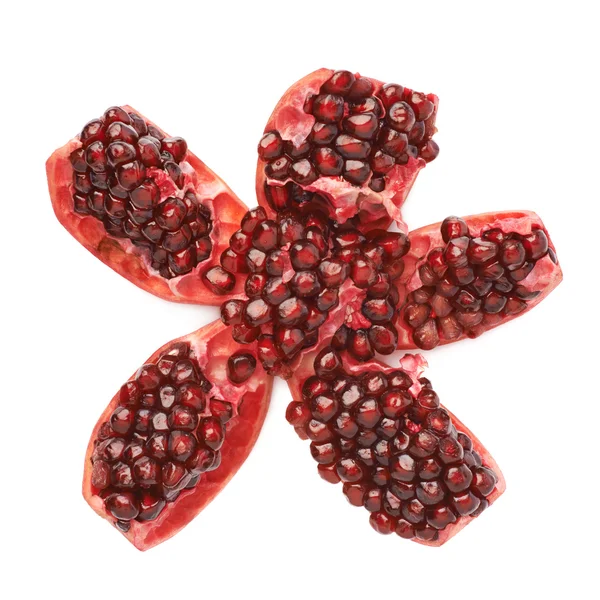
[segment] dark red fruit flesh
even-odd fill
[[[330,483],[343,482],[343,491],[351,505],[365,507],[371,514],[369,522],[378,533],[397,535],[429,546],[441,546],[496,500],[505,490],[504,479],[496,463],[474,435],[443,406],[427,380],[420,377],[425,360],[417,355],[405,355],[398,370],[375,361],[359,364],[347,354],[341,355],[326,345],[321,351],[307,354],[288,382],[293,398],[285,415],[300,437],[311,441],[311,454],[318,464],[319,474]]]
[[[281,191],[303,199],[295,208],[276,214],[270,220],[262,207],[249,211],[242,221],[241,228],[231,237],[230,246],[222,255],[220,275],[242,280],[248,299],[228,300],[222,305],[221,314],[224,323],[233,327],[232,333],[238,342],[252,344],[260,332],[272,337],[273,351],[259,357],[268,373],[285,377],[292,373],[291,367],[302,353],[315,346],[324,332],[334,333],[345,320],[350,320],[353,333],[347,340],[355,359],[368,360],[377,352],[389,355],[396,347],[398,335],[393,322],[398,296],[391,282],[403,271],[402,261],[409,248],[408,237],[403,233],[372,230],[366,236],[348,222],[344,227],[328,220],[317,200],[294,183],[288,183]]]
[[[466,338],[473,338],[530,310],[545,298],[562,281],[562,273],[550,237],[541,220],[535,213],[524,210],[477,215],[463,218],[450,217],[444,221],[411,232],[409,236],[411,250],[404,258],[405,269],[398,281],[399,296],[405,300],[400,315],[396,323],[399,335],[398,348],[419,348],[428,350],[440,345]]]
[[[81,134],[53,153],[46,165],[49,189],[54,210],[60,222],[78,241],[103,262],[140,287],[158,296],[171,301],[201,304],[219,304],[226,295],[242,291],[221,282],[212,285],[205,273],[218,263],[218,258],[246,210],[243,204],[219,177],[189,151],[183,139],[170,137],[129,106],[110,108],[103,117],[86,124]]]
[[[254,445],[265,418],[270,398],[272,380],[257,363],[254,352],[234,342],[223,324],[216,322],[189,335],[169,343],[155,352],[114,397],[94,428],[85,458],[83,495],[93,509],[116,526],[138,549],[145,550],[168,539],[188,523],[216,496],[245,460]]]
[[[385,227],[394,219],[403,226],[400,210],[421,168],[437,156],[439,149],[432,137],[436,130],[435,125],[438,100],[434,94],[422,94],[395,84],[387,84],[349,72],[321,69],[304,77],[287,90],[273,112],[265,128],[265,133],[258,147],[259,158],[256,181],[259,203],[266,208],[269,204],[270,187],[279,187],[291,180],[307,191],[319,194],[325,200],[329,214],[339,223],[358,215],[362,222]],[[334,83],[342,79],[352,85],[343,87]]]

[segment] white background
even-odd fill
[[[0,538],[5,555],[0,588],[4,598],[96,599],[109,597],[270,598],[396,597],[491,598],[591,597],[596,589],[599,485],[598,337],[599,107],[597,20],[590,10],[594,3],[374,2],[295,2],[184,3],[162,2],[6,3],[2,14],[1,178],[0,221],[2,225],[2,448]],[[217,317],[217,309],[169,304],[143,292],[92,257],[54,220],[43,171],[45,158],[109,105],[129,103],[174,135],[180,135],[250,205],[254,205],[255,148],[269,114],[288,85],[320,66],[349,69],[439,95],[439,158],[422,172],[403,213],[412,229],[451,215],[519,208],[538,211],[552,235],[566,280],[536,310],[480,338],[429,352],[429,375],[443,402],[475,432],[502,467],[509,487],[498,503],[441,549],[430,548],[372,532],[366,511],[350,507],[339,489],[320,480],[309,452],[283,418],[290,394],[281,380],[275,386],[270,413],[254,452],[234,480],[194,522],[169,542],[142,554],[88,508],[80,493],[83,455],[91,428],[114,391],[156,347]]]

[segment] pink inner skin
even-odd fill
[[[405,268],[404,274],[400,277],[398,287],[401,299],[423,285],[419,276],[418,268],[425,260],[429,252],[436,247],[445,246],[440,230],[440,222],[410,232],[411,249],[404,258]],[[469,234],[473,237],[477,237],[482,233],[490,229],[498,228],[506,232],[512,232],[527,235],[531,233],[533,227],[542,228],[548,237],[549,247],[554,250],[552,241],[539,216],[532,211],[505,211],[507,212],[486,213],[464,217],[469,227]],[[527,301],[528,306],[526,310],[530,310],[542,301],[562,280],[562,271],[559,264],[554,263],[548,254],[537,261],[534,268],[525,279],[518,283],[531,291],[541,292],[536,298]],[[417,348],[412,338],[412,331],[401,315],[396,322],[399,335],[398,349],[413,349]],[[490,329],[519,316],[524,313],[505,316],[497,323],[487,327]],[[442,338],[439,345],[450,343]],[[467,337],[464,333],[459,339],[463,339]]]
[[[339,177],[320,176],[314,183],[303,187],[309,191],[320,193],[328,199],[331,205],[333,218],[341,223],[354,216],[360,211],[360,219],[364,222],[392,219],[396,221],[400,230],[407,233],[408,229],[401,216],[401,207],[406,199],[419,172],[427,163],[421,158],[411,158],[405,166],[396,165],[386,176],[386,187],[383,192],[377,193],[370,189],[367,184],[358,187]],[[305,139],[312,128],[316,118],[304,111],[304,103],[307,95],[319,93],[319,87],[330,78],[334,71],[327,69],[320,69],[303,78],[290,87],[282,97],[272,114],[265,128],[265,132],[278,130],[284,139],[289,139],[298,144]],[[259,205],[269,209],[264,192],[264,185],[267,180],[264,171],[266,162],[259,159],[257,165],[256,188]],[[428,93],[427,98],[434,103],[437,112],[438,98]],[[374,79],[370,79],[377,91],[384,83]],[[269,185],[281,185],[285,182],[268,179]],[[389,220],[384,227],[389,226]]]
[[[188,150],[185,161],[181,164],[185,177],[185,186],[195,190],[200,201],[209,208],[213,217],[213,229],[209,235],[214,246],[211,256],[205,261],[200,263],[188,274],[168,280],[164,279],[151,267],[148,252],[136,246],[128,239],[113,238],[107,233],[102,222],[91,216],[84,216],[74,212],[71,185],[73,171],[69,158],[71,152],[82,146],[78,139],[74,138],[53,153],[46,165],[50,193],[55,214],[61,223],[84,247],[110,267],[143,289],[160,297],[175,302],[219,305],[223,297],[213,294],[201,281],[198,275],[208,267],[226,246],[229,238],[236,229],[246,209],[244,205],[223,181],[200,160]],[[126,111],[138,113],[149,125],[155,125],[129,106],[122,106]],[[164,184],[162,197],[164,197],[167,178],[163,171],[159,172]],[[231,294],[240,293],[240,289],[235,288]],[[184,190],[175,190],[179,196]],[[174,185],[169,180],[169,188]]]
[[[492,493],[486,498],[491,506],[504,492],[506,488],[506,483],[503,475],[496,462],[473,433],[446,408],[457,430],[466,434],[472,441],[474,450],[478,452],[482,459],[483,466],[490,468],[496,474],[498,481]],[[288,381],[289,388],[295,401],[302,402],[302,386],[304,381],[315,374],[313,364],[314,359],[319,350],[315,350],[305,356],[302,362]],[[399,367],[410,375],[415,384],[409,389],[415,395],[419,393],[422,387],[418,380],[422,375],[427,363],[426,359],[420,354],[406,354],[399,361]],[[360,364],[347,353],[344,353],[344,369],[348,374],[355,375],[369,371],[377,371],[388,373],[398,368],[387,365],[377,360],[372,360]],[[434,541],[426,541],[415,538],[412,541],[429,546],[441,546],[478,516],[458,517],[456,522],[449,525],[439,532],[438,539]]]
[[[257,438],[267,413],[272,387],[272,378],[267,375],[258,362],[252,377],[242,384],[234,385],[227,378],[226,361],[234,352],[248,350],[233,341],[224,325],[217,321],[191,334],[170,342],[155,352],[145,363],[155,362],[160,355],[178,341],[188,342],[205,376],[214,385],[206,397],[225,400],[234,406],[234,416],[226,425],[225,441],[221,449],[221,464],[216,470],[201,474],[198,484],[194,488],[182,491],[179,497],[172,503],[168,503],[156,519],[144,522],[132,520],[130,530],[122,534],[140,550],[146,550],[164,541],[175,534],[192,520],[225,486],[248,456]],[[103,499],[94,492],[91,483],[92,466],[91,457],[100,428],[118,404],[118,392],[103,413],[92,432],[85,457],[83,495],[90,506],[102,517],[114,524],[115,518],[105,510]]]

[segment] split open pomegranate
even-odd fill
[[[451,413],[443,407],[429,380],[421,376],[425,362],[421,356],[405,355],[397,369],[373,360],[361,364],[347,354],[343,355],[330,346],[324,346],[320,351],[308,354],[288,382],[293,398],[285,414],[301,439],[309,439],[311,453],[321,477],[332,484],[343,482],[343,491],[350,504],[368,509],[372,527],[380,533],[398,535],[427,545],[440,546],[490,506],[505,491],[505,482],[497,464],[473,434]]]
[[[102,116],[87,123],[80,134],[52,154],[46,165],[50,193],[54,210],[60,222],[77,240],[107,265],[140,287],[167,300],[203,304],[220,304],[221,297],[203,275],[219,255],[245,212],[245,207],[225,183],[188,149],[184,139],[170,136],[129,106],[108,108]],[[221,286],[229,293],[240,292],[226,281]]]
[[[367,359],[377,352],[388,355],[395,350],[399,339],[392,319],[400,299],[393,283],[403,271],[402,257],[409,251],[409,239],[404,233],[376,230],[364,234],[349,221],[342,225],[330,220],[317,203],[306,201],[293,210],[289,209],[276,214],[270,220],[262,206],[249,211],[242,221],[241,227],[231,238],[229,248],[221,254],[221,266],[234,277],[243,280],[247,298],[229,299],[221,305],[222,322],[231,326],[233,338],[241,344],[258,342],[258,356],[267,372],[284,377],[289,377],[301,354],[316,345],[325,334],[330,336],[347,320],[360,327],[369,348]],[[347,309],[358,298],[363,298],[357,314],[348,316]],[[363,352],[358,333],[351,340],[359,352]],[[293,191],[297,184],[288,183]]]
[[[404,259],[406,269],[398,281],[399,296],[405,299],[396,323],[399,334],[398,347],[428,349],[468,337],[473,338],[528,311],[544,299],[562,281],[562,272],[550,237],[541,220],[536,214],[528,211],[509,211],[477,215],[465,218],[451,217],[442,222],[411,232],[409,236],[411,250]]]
[[[279,188],[292,181],[306,193],[315,195],[335,221],[342,223],[356,215],[365,227],[387,227],[393,218],[405,230],[400,210],[420,170],[438,155],[439,149],[433,138],[438,101],[435,95],[421,93],[397,84],[385,84],[377,80],[349,72],[320,69],[303,78],[287,90],[273,111],[258,147],[259,156],[256,179],[257,196],[261,205],[279,211],[285,208],[295,208],[296,194],[286,193]]]
[[[319,70],[298,81],[283,96],[271,116],[258,147],[257,192],[259,207],[247,211],[226,184],[189,151],[183,139],[169,136],[130,107],[112,107],[51,156],[46,167],[55,215],[73,236],[103,262],[142,288],[170,301],[221,305],[221,320],[159,348],[112,399],[94,429],[86,452],[83,492],[88,503],[142,551],[174,535],[213,499],[245,460],[258,435],[268,408],[273,374],[287,379],[293,398],[286,415],[301,439],[308,439],[321,476],[331,483],[343,482],[343,491],[350,503],[367,508],[373,529],[439,547],[503,494],[505,483],[498,466],[474,435],[444,407],[422,371],[426,361],[420,355],[406,355],[395,369],[375,359],[399,349],[424,349],[477,336],[532,309],[560,283],[562,274],[550,236],[538,216],[528,211],[490,213],[446,220],[408,233],[400,210],[420,170],[439,153],[434,139],[437,97],[343,71]],[[394,220],[401,231],[387,231]]]
[[[270,398],[272,378],[266,375],[251,353],[237,345],[220,322],[216,322],[191,334],[173,341],[156,351],[119,390],[103,413],[93,431],[85,458],[83,495],[93,509],[116,526],[138,549],[145,550],[169,538],[186,525],[215,497],[237,471],[252,449],[264,421]]]

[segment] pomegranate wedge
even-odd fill
[[[267,372],[286,378],[290,376],[301,355],[317,345],[324,336],[330,337],[348,320],[366,335],[365,327],[370,327],[369,358],[377,351],[388,355],[396,349],[397,335],[392,322],[395,307],[400,299],[392,281],[402,273],[403,266],[402,257],[410,250],[407,235],[397,232],[369,232],[366,236],[350,224],[340,225],[333,221],[313,202],[308,202],[294,210],[281,211],[269,219],[265,208],[258,207],[248,212],[243,219],[239,230],[232,236],[229,247],[223,254],[221,260],[232,276],[244,282],[245,299],[239,298],[228,300],[221,306],[222,321],[232,327],[233,338],[240,343],[252,343],[258,339],[258,356]],[[365,308],[361,314],[361,303],[364,299]],[[358,302],[357,311],[352,308]]]
[[[562,281],[562,274],[552,242],[541,220],[535,213],[527,211],[507,211],[460,218],[451,216],[444,221],[410,232],[410,251],[404,258],[404,273],[399,279],[399,296],[406,299],[396,323],[399,333],[398,348],[431,348],[468,337],[473,338],[530,310],[545,298]]]
[[[78,241],[103,262],[141,288],[167,300],[199,304],[219,304],[225,295],[239,293],[229,274],[218,266],[218,257],[238,225],[246,209],[244,205],[221,179],[188,149],[184,139],[169,136],[130,106],[110,107],[102,117],[86,124],[81,133],[53,153],[46,165],[49,189],[54,210],[59,221]]]
[[[438,155],[438,145],[431,139],[434,134],[438,100],[433,94],[424,94],[396,84],[384,84],[380,81],[349,72],[320,69],[303,78],[287,90],[272,113],[258,147],[259,156],[256,179],[257,195],[261,206],[279,211],[308,201],[319,203],[339,224],[357,215],[364,227],[387,227],[393,218],[406,231],[400,210],[420,170]]]
[[[497,464],[473,434],[441,404],[428,379],[420,377],[426,361],[419,355],[405,355],[398,370],[374,360],[362,364],[326,345],[320,352],[307,355],[288,383],[294,400],[285,414],[301,439],[311,439],[310,450],[322,478],[331,483],[343,482],[343,491],[351,505],[365,507],[370,513],[370,523],[378,533],[396,535],[430,546],[442,545],[478,516],[505,491],[505,482]]]
[[[193,333],[168,343],[153,354],[119,390],[101,416],[92,433],[86,454],[83,483],[83,495],[92,508],[101,516],[114,524],[137,549],[146,550],[168,539],[191,521],[223,488],[247,458],[258,436],[268,409],[272,382],[255,359],[255,353],[237,345],[221,322],[215,322]]]

